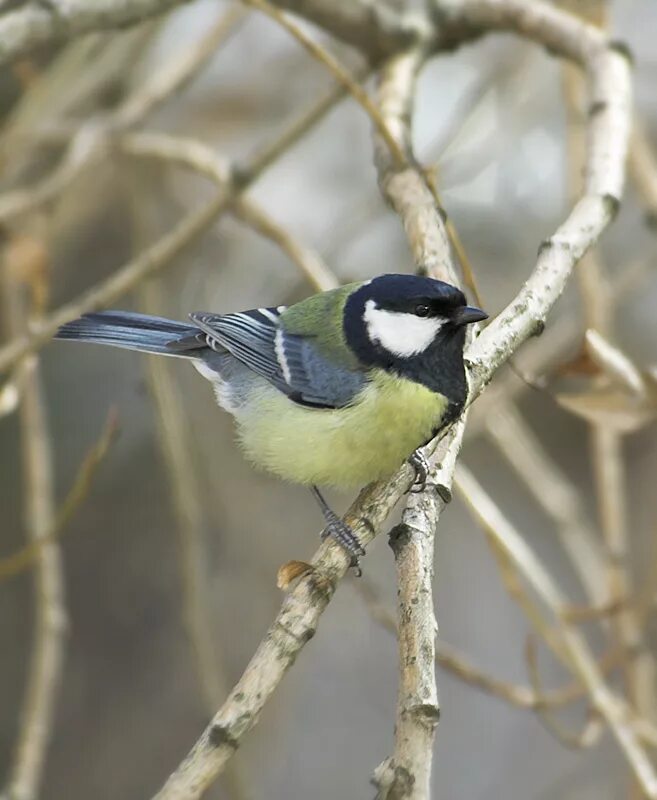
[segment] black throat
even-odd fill
[[[467,394],[467,385],[463,360],[463,353],[466,331],[465,327],[447,325],[439,333],[435,340],[422,352],[410,357],[399,357],[370,340],[362,320],[362,311],[357,307],[352,309],[346,308],[344,331],[348,344],[365,368],[377,367],[425,386],[431,390],[446,397],[450,404],[450,411],[457,415],[464,405]]]
[[[463,327],[449,329],[441,333],[425,351],[413,357],[402,359],[394,359],[387,368],[403,377],[424,385],[432,391],[444,395],[459,413],[467,397],[467,384],[463,359],[463,352],[466,331]]]

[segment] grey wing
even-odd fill
[[[335,365],[320,353],[310,338],[291,334],[284,331],[279,321],[280,311],[275,308],[266,308],[225,315],[218,315],[199,312],[190,314],[190,319],[205,333],[207,345],[213,349],[225,350],[256,373],[266,378],[278,389],[299,404],[321,408],[338,408],[348,405],[363,387],[367,379],[364,372],[346,369]]]

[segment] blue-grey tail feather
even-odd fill
[[[201,332],[194,326],[160,317],[125,311],[107,311],[85,315],[62,326],[55,335],[56,339],[81,341],[106,345],[152,353],[194,358],[201,356],[207,349],[204,341],[194,338]],[[184,347],[175,347],[182,340],[187,340]]]

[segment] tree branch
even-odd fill
[[[51,0],[46,4],[31,0],[18,9],[0,14],[0,65],[42,46],[56,44],[93,31],[123,28],[162,14],[184,4],[190,0],[97,0],[90,4],[85,0]],[[277,5],[304,17],[345,42],[354,46],[373,60],[396,51],[430,35],[432,28],[426,16],[417,12],[402,12],[387,0],[280,0]]]
[[[93,31],[118,29],[134,25],[184,4],[190,0],[118,0],[94,0],[93,4],[84,0],[51,0],[47,3],[32,2],[28,1],[17,9],[0,13],[0,64],[6,63],[39,47],[61,43]]]
[[[657,776],[629,720],[629,711],[616,695],[609,689],[585,639],[565,619],[566,604],[559,588],[526,543],[470,472],[460,464],[454,481],[462,496],[481,524],[536,592],[559,622],[557,630],[558,636],[569,657],[572,668],[587,688],[593,706],[606,720],[640,783],[647,797],[657,798]]]
[[[66,610],[64,578],[59,545],[51,540],[45,542],[55,523],[55,508],[52,442],[47,417],[39,365],[36,357],[22,361],[19,367],[23,381],[23,393],[19,409],[22,445],[22,464],[24,476],[25,523],[30,543],[39,547],[34,577],[35,627],[23,703],[18,740],[6,790],[7,800],[35,800],[39,795],[47,749],[52,735],[55,707],[61,681],[68,623]],[[6,278],[7,318],[13,331],[20,330],[27,315],[17,274],[10,275],[5,263],[0,263],[1,278]]]
[[[391,545],[395,554],[398,590],[399,667],[400,671],[393,755],[376,768],[373,779],[379,800],[399,798],[421,800],[429,796],[434,735],[439,716],[439,708],[434,664],[437,627],[433,598],[434,539],[439,518],[449,494],[453,469],[462,441],[465,419],[461,419],[440,444],[435,457],[439,462],[424,493],[410,495],[396,536],[391,533]],[[378,98],[385,129],[397,147],[392,147],[375,127],[375,157],[381,190],[401,217],[419,271],[455,284],[458,280],[452,261],[448,234],[426,179],[416,165],[412,147],[412,115],[417,75],[426,57],[423,50],[414,49],[392,58],[381,70]]]
[[[252,182],[284,152],[291,147],[345,95],[345,89],[341,86],[332,88],[275,140],[259,151],[246,163],[239,168],[239,184],[226,184],[213,198],[200,208],[190,213],[169,233],[120,268],[106,280],[31,325],[28,333],[15,338],[0,349],[0,372],[5,370],[26,354],[35,350],[49,341],[61,325],[83,314],[107,306],[132,289],[142,280],[167,265],[215,220]],[[134,133],[135,138],[123,140],[133,143],[135,151],[139,140]],[[151,156],[160,157],[154,150]]]

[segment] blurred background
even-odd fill
[[[45,800],[150,797],[182,758],[242,671],[281,604],[276,569],[291,559],[309,559],[317,545],[320,517],[309,492],[252,471],[239,454],[230,417],[216,408],[210,387],[186,363],[167,363],[157,371],[145,356],[106,348],[55,343],[42,349],[39,364],[58,507],[114,408],[120,429],[64,531],[61,546],[64,604],[69,624],[59,693],[40,795]],[[0,75],[4,191],[37,185],[72,158],[74,168],[43,202],[3,218],[5,261],[29,266],[30,299],[18,304],[55,308],[107,277],[217,192],[209,181],[181,167],[112,150],[88,159],[81,139],[73,158],[66,144],[86,121],[104,119],[224,25],[202,69],[139,120],[139,128],[200,140],[229,162],[243,166],[332,88],[331,77],[284,30],[263,15],[204,0],[136,28],[94,35],[17,62]],[[432,60],[422,73],[414,115],[414,143],[420,162],[435,167],[441,196],[472,263],[483,305],[493,316],[509,302],[533,267],[538,244],[564,219],[579,171],[582,119],[578,80],[541,48],[498,34]],[[391,751],[398,673],[396,639],[374,619],[362,592],[370,592],[394,614],[396,589],[392,553],[381,535],[366,555],[364,584],[351,577],[339,588],[317,631],[208,798],[372,798],[369,775]],[[586,574],[595,585],[597,565],[575,564],[563,544],[570,530],[597,543],[604,562],[610,512],[601,493],[594,417],[571,412],[561,396],[578,397],[601,379],[581,345],[594,313],[577,277],[549,319],[544,336],[528,344],[474,407],[462,459],[516,526],[576,606],[587,605]],[[288,236],[319,254],[341,282],[414,269],[402,228],[380,197],[373,167],[370,122],[352,99],[341,100],[257,178],[246,194]],[[567,746],[535,713],[468,684],[451,670],[438,667],[442,713],[436,740],[434,779],[435,798],[609,800],[634,796],[627,766],[607,731],[590,747]],[[284,250],[233,213],[225,213],[152,280],[113,305],[184,319],[193,310],[228,311],[294,302],[315,290]],[[435,587],[440,641],[495,679],[530,687],[525,652],[530,623],[507,590],[487,541],[457,494],[438,526]],[[641,371],[657,365],[657,242],[638,183],[631,180],[618,219],[605,235],[590,273],[604,281],[605,335]],[[629,547],[625,595],[648,591],[650,601],[639,634],[651,661],[657,645],[650,588],[655,562],[657,449],[651,412],[637,419],[623,406],[616,444],[621,527]],[[0,580],[0,785],[12,775],[35,629],[34,573],[29,570]],[[6,377],[0,422],[0,558],[12,554],[25,544],[29,479],[21,466],[25,419],[11,404],[21,382],[11,371]],[[648,142],[657,149],[657,6],[650,0],[617,0],[607,8],[614,37],[628,41],[634,54],[638,116]],[[541,683],[551,689],[573,681],[543,646],[538,649]],[[23,324],[11,296],[24,293],[4,281],[3,336],[8,340]],[[555,711],[562,727],[577,734],[587,717],[581,698]],[[590,619],[580,625],[598,655],[607,651],[613,633]],[[363,68],[356,52],[305,26],[352,70]],[[199,607],[206,624],[204,653],[192,644]],[[639,699],[646,714],[656,688],[648,686]],[[176,489],[175,465],[183,463],[186,478]],[[340,511],[354,498],[331,495]],[[610,681],[622,690],[623,678],[613,671]]]

